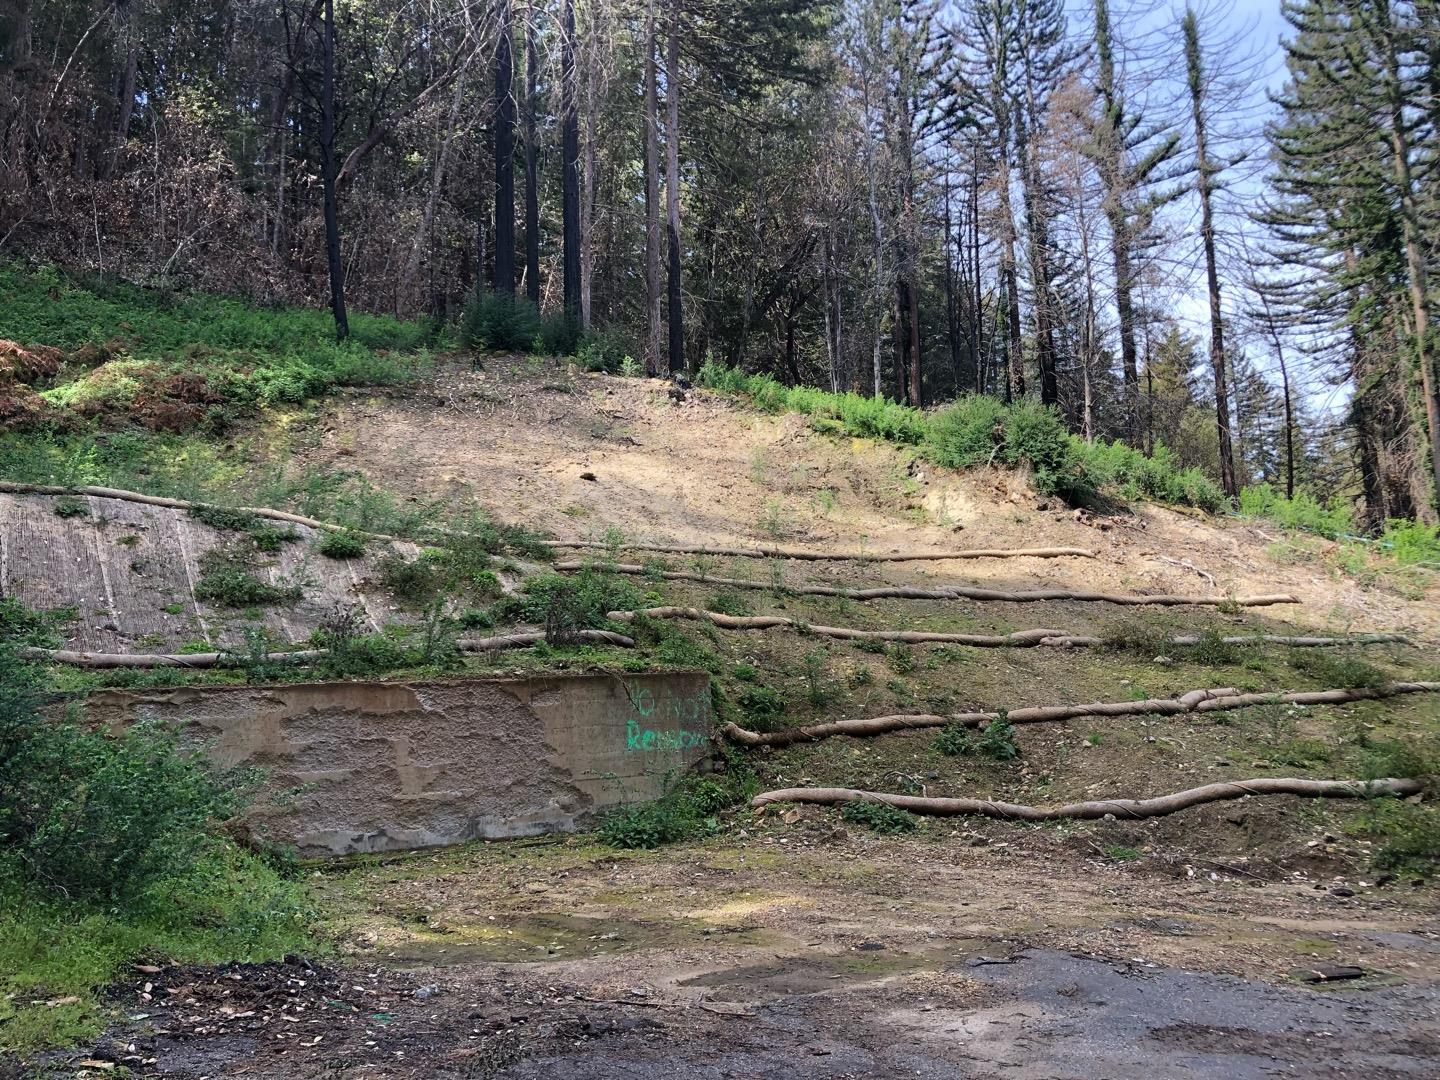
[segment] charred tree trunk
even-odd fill
[[[528,299],[538,306],[540,298],[539,259],[539,224],[537,110],[538,64],[535,37],[535,9],[532,3],[525,25],[525,101],[523,118],[524,128],[525,156],[524,160],[526,201],[525,212],[525,292]]]
[[[341,258],[336,187],[337,162],[335,148],[336,132],[334,90],[335,44],[335,26],[332,0],[325,0],[322,46],[321,124],[320,143],[323,196],[323,214],[326,236],[326,249],[331,308],[334,319],[337,340],[344,340],[350,335],[344,295],[344,272]]]
[[[578,108],[575,63],[575,21],[574,0],[565,0],[564,19],[564,40],[562,54],[562,85],[563,105],[562,132],[563,302],[567,316],[584,326],[585,316],[581,300],[580,248],[581,244],[580,179]]]
[[[662,340],[660,295],[661,287],[661,256],[658,123],[658,84],[655,0],[649,0],[646,15],[644,80],[644,148],[646,235],[646,321],[647,331],[645,361],[646,375],[658,375],[661,367]]]
[[[667,300],[668,335],[668,367],[672,374],[683,371],[685,367],[682,300],[681,214],[679,192],[679,157],[680,19],[681,13],[680,0],[671,0],[666,59],[666,103],[667,107],[666,182],[668,265]]]
[[[497,14],[499,25],[495,65],[495,119],[494,142],[495,184],[495,241],[493,290],[497,293],[515,295],[515,229],[514,186],[515,101],[513,89],[512,7],[511,0],[500,0]]]

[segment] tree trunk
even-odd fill
[[[1225,365],[1224,331],[1211,200],[1215,167],[1207,153],[1207,130],[1203,107],[1204,77],[1196,17],[1192,9],[1187,8],[1182,24],[1184,38],[1192,116],[1196,141],[1197,193],[1201,210],[1201,236],[1205,259],[1211,333],[1210,356],[1213,374],[1222,490],[1232,501],[1239,496],[1235,456],[1229,425],[1229,401]]]
[[[525,27],[525,102],[523,119],[524,125],[525,156],[524,160],[526,201],[525,212],[525,290],[527,298],[538,307],[540,298],[539,261],[539,209],[538,186],[537,105],[538,63],[535,36],[536,7],[532,0]]]
[[[587,322],[582,298],[580,257],[581,241],[580,182],[578,108],[575,63],[575,19],[574,0],[565,0],[564,17],[564,42],[562,52],[562,161],[563,303],[566,314],[583,328]]]
[[[114,143],[104,161],[102,169],[102,179],[108,179],[112,176],[127,141],[134,109],[138,69],[139,50],[132,26],[126,26],[128,43],[126,63],[118,95],[118,112],[114,135]]]
[[[350,335],[344,295],[344,275],[341,257],[336,189],[335,116],[334,87],[335,31],[333,0],[325,0],[322,53],[321,133],[320,142],[323,196],[323,213],[326,236],[326,249],[331,308],[334,319],[337,340],[344,340]]]
[[[1433,485],[1428,516],[1433,518],[1440,503],[1440,393],[1436,384],[1435,362],[1429,340],[1429,303],[1426,259],[1420,213],[1416,203],[1411,166],[1408,128],[1395,40],[1396,32],[1388,0],[1378,0],[1377,15],[1384,18],[1383,37],[1386,91],[1390,113],[1390,137],[1394,175],[1398,190],[1407,270],[1407,285],[1412,308],[1413,330],[1427,427]]]
[[[685,368],[681,276],[681,216],[679,192],[679,162],[680,14],[680,0],[671,0],[666,59],[666,94],[667,116],[666,149],[666,185],[668,264],[667,314],[668,322],[668,366],[671,374],[682,372]]]
[[[499,0],[497,15],[499,28],[495,64],[495,121],[494,138],[495,194],[494,224],[495,242],[493,291],[513,296],[515,292],[515,246],[514,177],[515,102],[513,90],[512,0]]]
[[[645,37],[644,146],[646,233],[646,332],[645,374],[652,376],[659,374],[661,367],[661,257],[658,122],[658,84],[655,0],[647,4]]]

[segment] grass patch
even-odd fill
[[[93,1037],[106,1021],[97,992],[138,959],[213,962],[269,959],[309,949],[312,915],[301,886],[221,835],[216,825],[242,810],[253,777],[215,771],[197,754],[180,749],[174,730],[141,722],[118,734],[40,715],[41,670],[16,659],[15,647],[46,636],[46,618],[8,605],[0,613],[0,1050],[24,1054]]]
[[[295,584],[274,585],[260,579],[253,571],[250,554],[234,546],[213,548],[200,557],[199,564],[200,574],[196,581],[194,594],[198,599],[229,607],[239,608],[294,603],[302,597],[302,590]]]
[[[1287,657],[1289,666],[1329,688],[1358,689],[1376,689],[1385,687],[1390,680],[1382,670],[1359,656],[1341,649],[1292,649]]]
[[[941,409],[927,412],[884,399],[851,393],[837,394],[809,387],[787,387],[767,374],[749,375],[708,360],[699,371],[698,384],[747,397],[756,407],[770,412],[791,411],[806,414],[818,430],[877,439],[915,448],[919,454],[943,467],[964,468],[987,464],[1030,468],[1037,488],[1075,502],[1086,502],[1105,492],[1219,512],[1227,503],[1218,486],[1199,469],[1186,469],[1162,446],[1150,457],[1121,444],[1088,444],[1067,432],[1058,414],[1027,398],[1009,405],[984,395],[968,395]]]
[[[342,532],[326,532],[317,546],[318,553],[326,557],[339,560],[359,558],[364,555],[366,546],[365,537],[355,532],[347,530]]]
[[[841,811],[841,817],[847,823],[859,826],[881,835],[894,835],[914,831],[919,825],[919,818],[914,814],[886,803],[871,801],[852,801],[844,804]]]
[[[598,830],[599,839],[613,848],[644,849],[712,835],[721,831],[720,812],[745,803],[759,791],[759,784],[754,772],[740,755],[729,750],[724,771],[703,776],[686,777],[661,798],[652,802],[621,807],[606,813]]]

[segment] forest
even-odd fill
[[[0,252],[169,290],[219,290],[263,303],[326,305],[343,337],[351,310],[460,322],[493,345],[529,347],[544,314],[546,347],[572,352],[581,334],[608,335],[607,365],[631,355],[647,374],[694,373],[706,360],[779,380],[927,406],[971,393],[1039,400],[1086,440],[1121,440],[1148,453],[1161,444],[1236,497],[1247,485],[1342,498],[1371,531],[1394,519],[1435,520],[1440,416],[1430,281],[1439,259],[1440,6],[1429,0],[1283,0],[1283,72],[1274,45],[1227,6],[1165,7],[1036,0],[308,0],[13,0],[0,18]]]

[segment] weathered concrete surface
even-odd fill
[[[371,630],[408,617],[376,582],[376,560],[392,550],[413,555],[415,545],[370,543],[363,558],[341,561],[317,554],[321,534],[308,526],[270,523],[296,536],[274,553],[257,555],[256,575],[274,585],[300,585],[304,594],[297,603],[249,610],[227,608],[196,599],[194,591],[204,553],[235,538],[235,534],[218,531],[180,510],[92,496],[79,497],[87,513],[64,519],[55,513],[58,496],[0,494],[0,596],[12,596],[33,609],[75,607],[79,617],[64,629],[66,649],[119,653],[172,651],[194,642],[216,647],[244,645],[246,628],[262,626],[284,642],[303,642],[337,606],[357,606]]]
[[[295,846],[304,857],[387,851],[573,829],[598,808],[656,798],[684,771],[710,756],[712,716],[708,676],[702,673],[653,673],[624,676],[563,675],[501,680],[301,684],[288,686],[188,688],[150,691],[105,690],[90,695],[83,706],[90,721],[118,726],[146,719],[185,724],[188,739],[205,747],[224,766],[256,766],[268,774],[250,823],[257,836]]]

